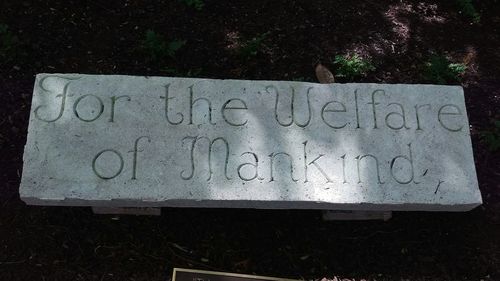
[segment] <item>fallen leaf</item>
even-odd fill
[[[315,69],[316,76],[319,82],[325,84],[333,83],[335,82],[333,73],[327,68],[321,64],[318,64]]]

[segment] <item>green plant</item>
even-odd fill
[[[9,30],[7,25],[5,24],[0,24],[0,58],[4,61],[9,61],[15,57],[17,53],[18,49],[18,47],[20,44],[18,37],[12,34]]]
[[[160,35],[154,31],[148,30],[143,41],[143,48],[148,55],[151,61],[159,61],[163,60],[167,56],[171,57],[175,56],[176,52],[184,46],[186,42],[185,40],[175,40],[168,42]]]
[[[256,56],[262,47],[262,44],[269,34],[269,32],[268,32],[261,34],[245,42],[240,43],[240,47],[238,49],[238,54],[242,57],[246,58]]]
[[[451,63],[447,58],[443,56],[438,56],[436,55],[431,57],[429,61],[425,64],[424,73],[424,78],[428,81],[438,84],[445,84],[449,82],[453,82],[460,81],[462,76],[465,72],[467,68],[466,64],[458,63]]]
[[[336,77],[344,78],[345,79],[351,81],[355,78],[365,76],[369,72],[375,70],[374,65],[368,60],[361,57],[356,54],[352,55],[339,55],[335,56],[334,63],[336,67]]]
[[[197,69],[188,70],[187,74],[186,72],[186,77],[198,77],[202,71],[202,68],[195,68]]]
[[[456,0],[456,2],[459,8],[461,13],[470,18],[475,23],[479,23],[480,21],[480,15],[475,8],[472,2],[472,0]]]
[[[490,130],[480,132],[481,138],[487,146],[490,151],[494,152],[500,149],[500,120],[492,120],[493,126],[494,127]]]
[[[195,9],[199,11],[200,10],[204,7],[205,4],[204,4],[203,0],[180,0],[181,2],[190,7],[194,7]]]

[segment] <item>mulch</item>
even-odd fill
[[[500,280],[500,154],[490,149],[481,137],[482,132],[493,129],[492,119],[500,119],[500,6],[497,1],[473,1],[481,15],[481,23],[474,23],[458,11],[454,1],[422,1],[261,0],[249,1],[205,0],[201,11],[186,5],[183,1],[53,0],[28,1],[6,0],[0,2],[0,24],[6,24],[19,41],[7,58],[0,62],[0,242],[0,280],[169,280],[173,266],[305,279],[338,278],[377,280]],[[319,62],[334,71],[334,55],[354,52],[373,61],[377,69],[355,82],[396,83],[423,83],[422,66],[432,54],[444,54],[454,61],[466,63],[468,68],[460,84],[464,86],[477,172],[484,204],[471,212],[451,213],[397,212],[389,222],[323,222],[318,211],[277,210],[163,209],[162,217],[107,216],[93,215],[89,208],[80,208],[27,206],[19,199],[18,190],[22,168],[22,155],[26,137],[34,75],[38,73],[78,73],[205,77],[214,78],[316,81],[314,68]],[[174,56],[152,62],[140,46],[147,30],[153,30],[170,40],[185,40],[186,44]],[[266,33],[255,55],[243,56],[238,51],[238,45]]]

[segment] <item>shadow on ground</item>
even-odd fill
[[[475,24],[458,12],[454,1],[206,1],[203,9],[198,11],[178,1],[88,1],[1,1],[0,19],[19,39],[20,43],[10,55],[11,59],[0,62],[1,193],[0,202],[0,280],[166,280],[174,267],[188,267],[309,279],[338,276],[384,280],[471,280],[495,280],[500,278],[500,229],[499,154],[488,150],[479,133],[491,127],[490,118],[499,118],[499,6],[495,0],[475,3],[481,14],[481,23]],[[17,197],[34,75],[42,72],[126,74],[172,76],[191,76],[217,78],[314,81],[314,65],[320,62],[333,69],[332,60],[335,55],[352,52],[371,58],[378,69],[357,82],[400,83],[425,83],[421,75],[422,64],[433,54],[444,54],[469,66],[463,80],[480,186],[486,204],[470,213],[398,213],[388,222],[322,222],[317,211],[285,211],[165,209],[162,217],[122,217],[118,221],[109,216],[94,216],[87,208],[26,207]],[[147,29],[154,30],[169,40],[186,40],[186,45],[174,56],[159,62],[150,63],[140,48]],[[238,54],[239,45],[267,32],[255,55],[244,57]]]

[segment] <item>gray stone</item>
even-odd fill
[[[29,204],[116,207],[214,207],[314,209],[383,211],[389,210],[460,211],[470,210],[482,203],[474,165],[467,117],[462,88],[457,86],[362,84],[323,84],[277,81],[212,80],[208,79],[67,74],[41,74],[36,77],[33,97],[20,191],[21,198]]]

